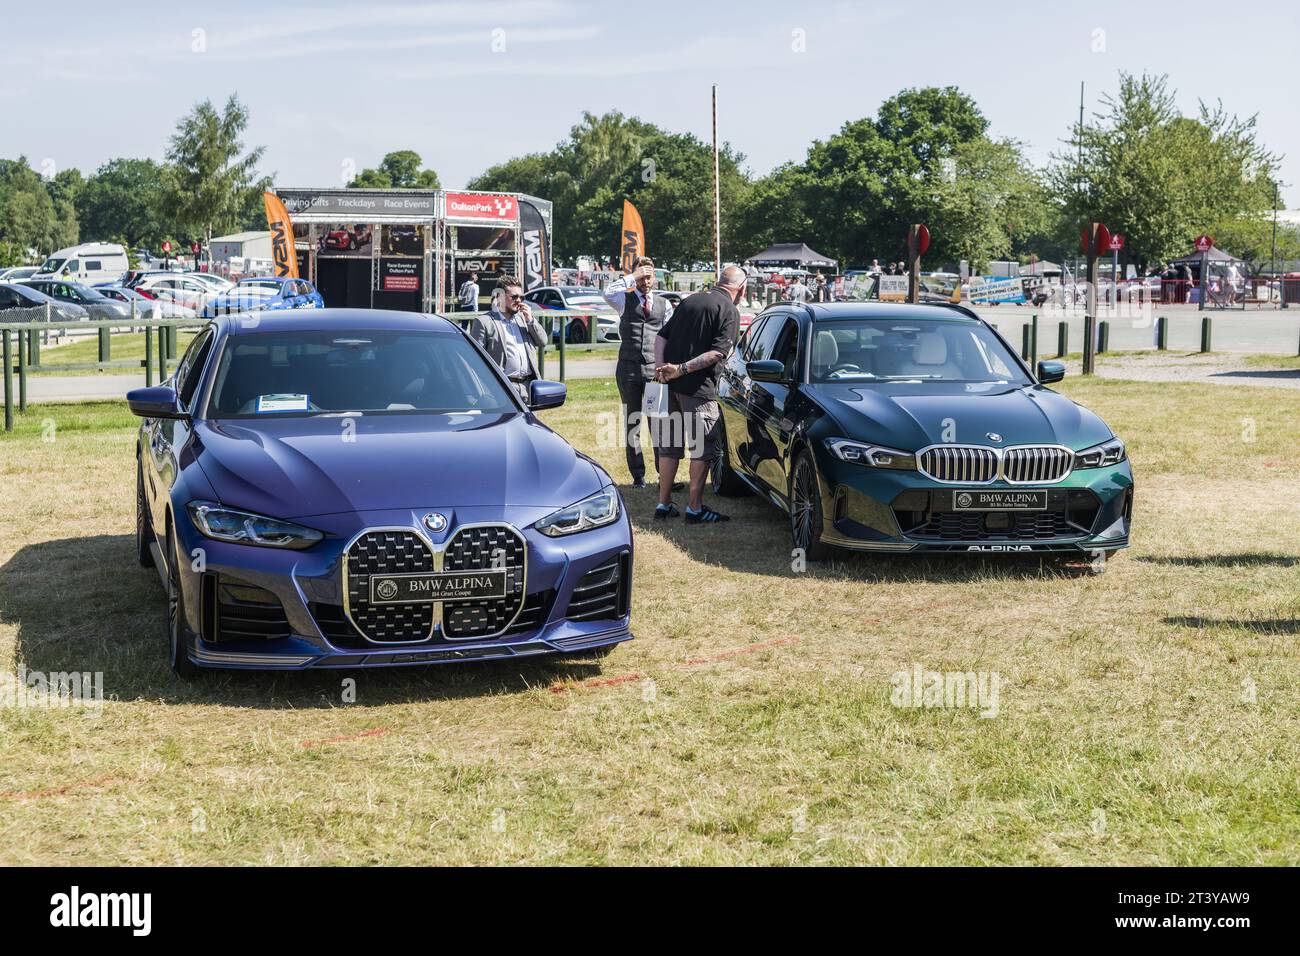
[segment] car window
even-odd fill
[[[797,374],[798,355],[798,323],[792,318],[787,318],[783,324],[780,332],[775,341],[775,345],[769,358],[781,361],[785,365],[785,376],[793,378]]]
[[[0,308],[12,308],[20,305],[17,294],[6,288],[0,288]]]
[[[478,351],[460,335],[436,331],[345,330],[242,333],[229,338],[223,349],[207,411],[210,418],[249,418],[273,415],[442,413],[495,414],[518,411],[518,407]]]
[[[211,330],[203,330],[191,343],[178,367],[175,377],[177,394],[184,406],[188,408],[201,377],[200,373],[210,350],[213,337]]]
[[[743,335],[739,344],[739,350],[742,358],[746,361],[751,359],[754,345],[764,325],[768,321],[768,316],[760,316],[752,322]]]
[[[755,339],[751,352],[747,360],[754,361],[771,358],[777,338],[783,329],[786,316],[779,314],[770,317],[765,323]]]

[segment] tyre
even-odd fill
[[[145,499],[141,464],[137,459],[136,506],[136,536],[137,558],[140,566],[146,568],[153,567],[155,563],[150,547],[150,543],[152,539],[152,527],[148,517],[147,507]]]
[[[730,465],[729,448],[726,437],[724,422],[720,419],[718,426],[719,430],[718,452],[711,463],[710,472],[711,489],[715,494],[726,497],[738,497],[747,494],[750,489]]]
[[[806,559],[810,561],[820,561],[829,556],[829,547],[822,542],[823,514],[815,461],[811,452],[805,449],[798,456],[790,483],[790,512],[792,548],[802,550]]]
[[[201,669],[189,659],[183,634],[184,629],[179,567],[174,537],[169,527],[167,534],[167,614],[168,650],[169,662],[173,671],[182,679],[191,680],[199,676]]]
[[[582,344],[587,342],[587,329],[585,323],[576,321],[572,321],[567,325],[567,329],[565,334],[566,342],[570,344]]]

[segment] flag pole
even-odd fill
[[[720,196],[719,159],[717,129],[717,84],[713,84],[712,89],[712,124],[713,146],[714,184],[714,221],[715,280],[720,281],[722,273],[722,266],[720,252]]]

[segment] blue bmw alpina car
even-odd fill
[[[628,639],[633,550],[631,528],[618,492],[606,471],[543,424],[534,411],[563,404],[565,385],[535,380],[526,404],[486,354],[460,328],[440,317],[366,309],[219,317],[198,333],[167,383],[128,394],[131,410],[143,418],[137,444],[137,553],[141,565],[157,567],[166,589],[168,649],[173,670],[188,678],[203,668],[297,669],[427,664],[563,653],[599,656]]]

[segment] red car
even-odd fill
[[[324,238],[325,248],[351,250],[358,249],[370,242],[370,226],[358,225],[350,229],[346,227],[328,232]]]

